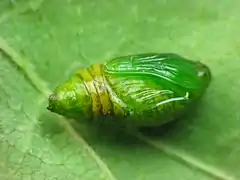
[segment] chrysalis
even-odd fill
[[[94,64],[87,68],[78,70],[73,77],[57,87],[53,93],[49,98],[49,104],[47,109],[51,111],[64,116],[87,120],[96,119],[101,119],[109,117],[114,121],[119,121],[136,125],[137,126],[158,126],[175,119],[188,110],[192,103],[196,102],[203,95],[211,80],[211,76],[210,69],[205,65],[200,62],[193,61],[172,53],[148,53],[118,57],[110,60],[102,64]]]

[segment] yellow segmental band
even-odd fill
[[[110,115],[112,109],[112,105],[110,100],[109,97],[108,90],[106,88],[104,83],[102,74],[101,69],[101,65],[97,64],[93,64],[89,69],[92,75],[94,75],[94,83],[99,96],[100,101],[102,109],[101,110],[101,111],[104,116],[106,115]]]
[[[81,69],[76,72],[76,74],[81,76],[81,77],[84,81],[86,85],[86,89],[87,88],[92,100],[92,111],[95,116],[96,117],[100,115],[101,103],[99,100],[98,92],[96,90],[94,83],[93,78],[90,73],[89,73],[87,69]]]

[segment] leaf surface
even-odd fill
[[[13,180],[96,180],[145,180],[176,180],[185,180],[189,179],[200,180],[211,180],[215,179],[230,180],[240,179],[240,128],[240,101],[239,90],[240,86],[239,57],[240,40],[237,36],[240,30],[239,19],[239,1],[218,1],[214,0],[192,1],[160,1],[154,0],[150,2],[132,0],[128,2],[119,0],[80,1],[74,0],[33,0],[29,1],[19,0],[1,0],[0,5],[0,153],[0,179]],[[57,85],[65,80],[79,67],[86,67],[92,63],[100,63],[112,57],[141,52],[174,52],[192,59],[200,60],[212,68],[213,78],[211,85],[197,108],[196,112],[175,123],[156,129],[156,133],[145,130],[138,134],[131,136],[122,132],[117,133],[113,128],[102,130],[96,127],[77,123],[46,111],[47,96]]]

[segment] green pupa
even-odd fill
[[[53,112],[67,117],[71,117],[86,120],[97,120],[101,121],[105,118],[140,127],[145,126],[158,126],[174,120],[189,110],[192,104],[201,98],[208,86],[211,80],[211,73],[209,67],[198,61],[193,61],[172,53],[147,53],[117,57],[100,64],[94,64],[86,68],[77,70],[75,75],[62,84],[57,87],[49,97],[49,104],[47,109]]]

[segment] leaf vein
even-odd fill
[[[158,143],[156,143],[153,141],[149,139],[140,133],[135,133],[134,136],[155,148],[162,151],[170,157],[180,162],[184,163],[184,164],[200,171],[218,180],[236,180],[235,177],[231,176],[220,170],[205,163],[200,161],[200,160],[190,156],[189,154],[182,153],[174,147],[174,148],[170,146],[163,142],[158,141]]]
[[[10,60],[19,67],[28,80],[33,86],[36,89],[47,98],[51,91],[48,88],[46,84],[38,75],[33,69],[33,67],[29,67],[28,62],[27,60],[22,58],[15,50],[10,47],[4,39],[0,37],[0,50],[10,57]],[[80,134],[76,133],[69,123],[66,119],[67,118],[61,118],[60,116],[60,119],[69,134],[70,135],[78,142],[84,145],[84,146],[90,155],[95,161],[101,169],[107,176],[110,180],[116,180],[116,178],[109,169],[107,165],[96,153],[88,144]]]

